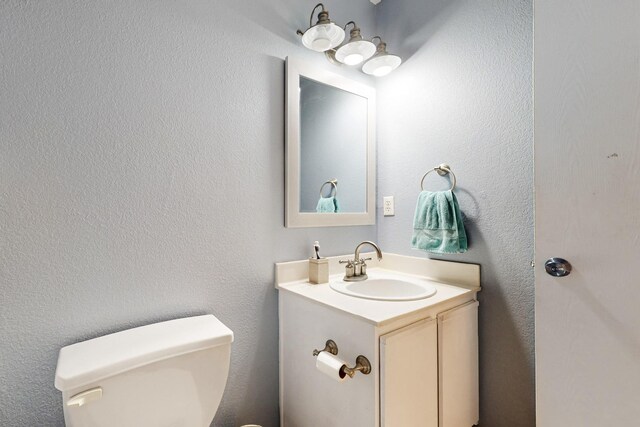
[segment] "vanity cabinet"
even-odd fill
[[[458,293],[442,285],[432,304],[425,301],[421,307],[415,302],[393,302],[357,300],[353,310],[345,309],[351,301],[339,298],[355,298],[342,295],[326,294],[328,285],[297,285],[298,289],[279,285],[280,382],[281,427],[470,427],[478,423],[478,347],[476,290],[462,289]],[[338,345],[338,356],[353,368],[357,355],[363,355],[371,361],[372,371],[368,376],[359,372],[353,377],[340,382],[315,369],[316,359],[312,354],[314,349],[321,350],[329,338]],[[385,310],[394,310],[396,314],[403,303],[408,308],[405,314],[385,316]],[[365,315],[372,307],[381,317],[375,318]]]

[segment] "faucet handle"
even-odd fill
[[[366,262],[367,261],[369,261],[373,259],[369,257],[369,258],[360,259],[359,262],[365,269],[367,265]]]
[[[357,262],[357,260],[352,260],[348,259],[350,260],[339,260],[340,265],[341,264],[347,264],[345,267],[345,278],[347,278],[351,277],[355,275],[355,265]]]

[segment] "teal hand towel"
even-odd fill
[[[320,196],[316,209],[317,213],[339,213],[339,206],[338,201],[336,197],[329,197],[325,198]]]
[[[423,191],[419,194],[414,217],[414,227],[412,241],[413,248],[433,253],[446,254],[467,252],[467,238],[456,196],[452,190],[436,192]]]

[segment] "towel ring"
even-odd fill
[[[423,186],[424,180],[428,174],[434,171],[438,173],[441,176],[445,176],[450,173],[452,180],[452,185],[450,191],[454,190],[456,186],[456,179],[455,175],[451,170],[449,165],[445,164],[441,164],[436,167],[427,171],[423,176],[421,180],[421,190],[425,191]]]
[[[336,197],[337,193],[337,183],[338,183],[337,179],[332,179],[334,180],[327,181],[323,183],[320,189],[320,197],[324,197],[322,195],[322,191],[325,185],[330,184],[332,185],[332,189],[329,194],[329,197],[335,197]],[[333,196],[331,194],[331,192],[333,192]]]

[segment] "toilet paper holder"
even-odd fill
[[[352,369],[344,365],[341,370],[343,372],[351,378],[353,378],[358,371],[367,376],[371,371],[371,365],[368,359],[364,355],[359,355],[356,359],[356,364]]]
[[[346,364],[342,366],[341,370],[341,374],[346,374],[352,379],[356,373],[360,372],[365,375],[370,374],[371,370],[371,365],[369,360],[363,355],[359,355],[356,359],[356,363],[354,367],[350,368]],[[334,340],[330,339],[326,341],[324,349],[320,350],[314,349],[313,352],[313,356],[318,356],[322,351],[326,351],[330,353],[335,356],[339,355],[338,354],[338,347]]]
[[[322,351],[326,351],[334,355],[338,355],[338,347],[336,343],[332,340],[331,339],[327,340],[325,344],[325,348],[321,350],[314,349],[313,352],[313,356],[318,356]]]

